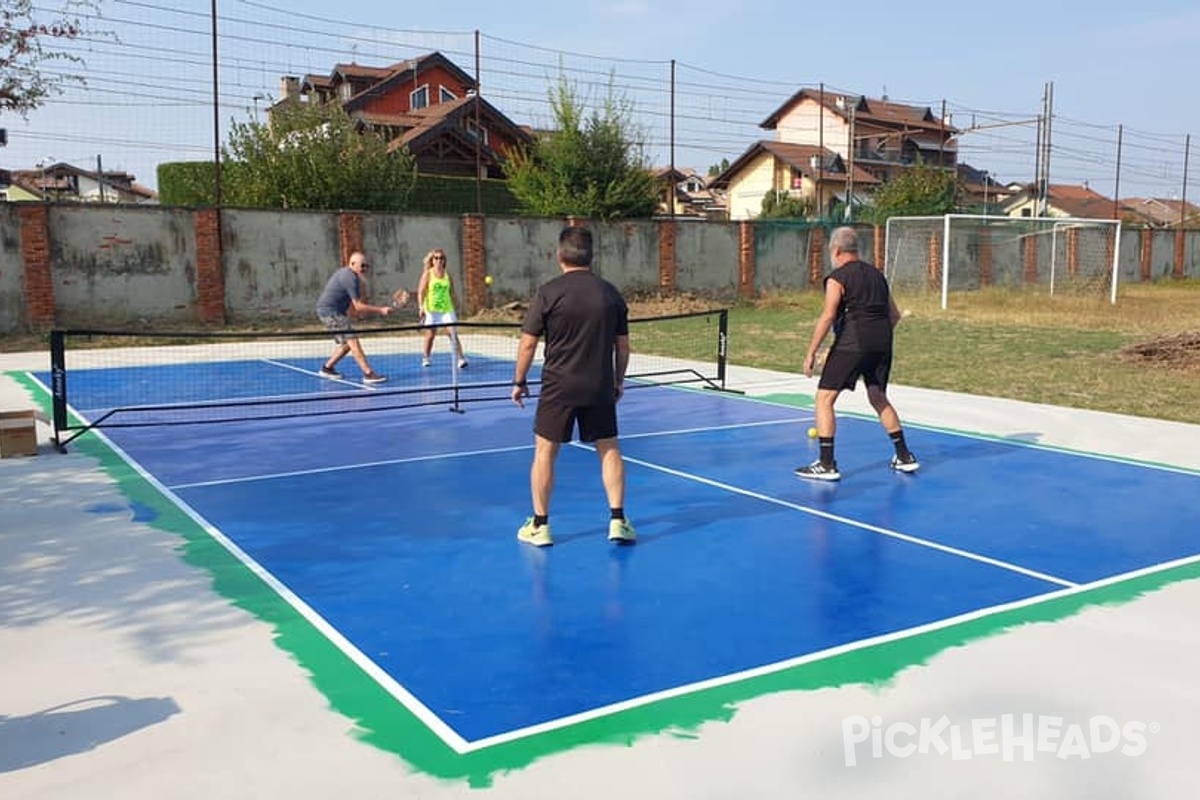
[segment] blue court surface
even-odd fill
[[[640,535],[636,546],[613,546],[605,538],[608,515],[595,454],[582,443],[563,447],[551,515],[555,547],[539,550],[517,542],[514,532],[528,514],[533,411],[501,402],[469,404],[464,413],[449,413],[445,405],[282,419],[107,429],[102,435],[237,554],[265,574],[279,592],[450,746],[462,753],[676,694],[776,669],[888,637],[1198,556],[1193,517],[1200,474],[934,429],[909,428],[909,441],[924,465],[917,475],[889,471],[890,444],[874,418],[840,417],[837,454],[844,478],[837,484],[800,482],[791,469],[814,458],[808,409],[706,390],[646,386],[631,391],[621,405],[622,447],[627,462],[628,512]],[[119,401],[104,394],[105,380],[126,393],[132,380],[153,383],[155,396],[194,401],[184,365],[104,375],[72,374],[77,397],[92,379],[91,414]],[[331,386],[301,369],[281,367],[277,395],[329,392]],[[251,384],[236,368],[230,379]]]

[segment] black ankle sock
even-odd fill
[[[835,464],[834,451],[834,437],[820,437],[818,440],[820,448],[820,463],[827,466]]]
[[[535,527],[547,525],[548,521],[548,515],[540,515],[534,514],[533,519],[533,523]]]
[[[899,429],[888,434],[894,446],[896,455],[901,457],[906,456],[909,452],[905,440],[903,429]]]
[[[611,514],[611,519],[618,520],[624,520],[625,516],[623,507],[610,508]]]

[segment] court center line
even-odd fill
[[[1022,567],[1015,564],[895,531],[792,502],[708,478],[628,456],[623,454],[624,461],[650,469],[703,484],[793,510],[841,523],[892,538],[1003,569],[1064,587],[1073,588],[1079,584],[1054,576]],[[595,450],[590,446],[575,442],[570,443],[582,449]]]
[[[293,371],[302,374],[318,378],[323,381],[327,381],[348,386],[365,391],[375,391],[377,387],[374,385],[357,383],[353,381],[345,379],[344,377],[334,378],[322,375],[318,372],[299,367],[279,361],[271,359],[261,359],[262,362],[268,364]]]

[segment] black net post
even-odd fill
[[[53,442],[56,449],[60,452],[65,452],[65,444],[61,438],[61,433],[68,427],[67,393],[64,332],[60,330],[52,330],[50,336],[50,345],[52,404],[52,409],[54,432]]]

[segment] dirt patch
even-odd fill
[[[1121,359],[1132,363],[1147,364],[1169,368],[1188,369],[1200,369],[1200,331],[1187,331],[1157,338],[1148,341],[1126,346],[1119,351]]]

